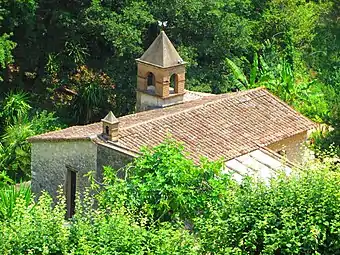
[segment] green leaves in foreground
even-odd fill
[[[340,194],[339,190],[340,178],[339,172],[335,172],[320,168],[316,170],[309,169],[305,172],[295,173],[289,177],[282,176],[272,181],[269,186],[259,183],[255,183],[250,180],[245,181],[237,190],[234,199],[211,218],[196,218],[196,225],[199,230],[200,237],[206,252],[214,251],[218,254],[241,254],[337,254],[340,249],[339,237],[340,215]]]
[[[198,214],[203,215],[210,213],[215,206],[221,206],[221,202],[220,198],[228,194],[227,186],[233,184],[227,174],[221,174],[222,162],[213,162],[211,163],[204,159],[197,165],[183,153],[183,145],[174,142],[168,141],[152,149],[143,149],[143,156],[138,158],[128,167],[130,170],[126,172],[126,181],[116,178],[112,169],[106,168],[106,176],[105,181],[108,185],[103,202],[105,207],[109,201],[111,203],[123,205],[136,212],[142,212],[147,215],[148,219],[157,222],[190,220]]]
[[[339,169],[328,164],[313,164],[302,171],[294,172],[289,176],[282,175],[272,180],[267,184],[246,178],[239,184],[226,175],[221,175],[221,162],[214,162],[210,163],[203,160],[200,165],[195,165],[190,159],[186,158],[181,145],[176,143],[168,141],[152,149],[145,149],[142,156],[134,161],[126,170],[126,177],[123,181],[115,177],[115,172],[107,168],[104,183],[104,190],[99,194],[100,204],[103,209],[111,206],[121,208],[126,208],[135,219],[142,217],[145,221],[147,226],[161,228],[164,222],[170,224],[178,229],[187,229],[195,238],[200,254],[336,254],[340,249],[340,193],[339,189],[340,179]]]
[[[20,203],[23,203],[23,206],[27,207],[32,203],[33,195],[32,195],[30,187],[28,183],[13,186],[15,185],[6,185],[0,186],[0,221],[2,221],[10,219],[13,215],[13,211],[17,204],[20,199]],[[0,179],[0,183],[1,185],[1,181]]]
[[[93,198],[90,194],[85,196],[82,204],[78,201],[77,213],[70,222],[65,222],[65,202],[61,195],[59,202],[53,206],[52,199],[45,193],[40,197],[38,202],[33,202],[29,206],[25,205],[24,201],[22,197],[18,197],[14,206],[12,216],[5,220],[0,220],[0,249],[3,255],[42,254],[68,255],[73,254],[85,255],[99,254],[103,255],[118,254],[197,254],[198,247],[194,236],[191,236],[189,232],[183,229],[179,229],[169,224],[165,223],[160,227],[154,228],[146,227],[144,223],[146,219],[137,221],[123,208],[117,208],[95,209],[93,206]]]
[[[67,254],[68,249],[69,231],[67,227],[64,223],[65,205],[64,207],[65,201],[60,197],[59,203],[52,208],[52,198],[45,194],[43,194],[37,203],[32,201],[28,207],[25,200],[22,196],[17,197],[12,212],[11,217],[5,220],[0,221],[0,249],[4,255],[35,254]]]
[[[76,254],[80,255],[137,254],[191,254],[219,255],[230,254],[278,254],[282,255],[301,254],[323,254],[328,255],[339,254],[340,248],[340,169],[332,164],[315,163],[305,167],[303,171],[295,171],[289,176],[281,175],[266,184],[246,177],[242,183],[236,183],[227,175],[220,175],[221,162],[208,162],[203,159],[198,166],[187,158],[181,145],[170,140],[152,149],[145,149],[142,155],[125,169],[123,179],[117,178],[114,169],[106,168],[103,183],[82,196],[82,200],[76,202],[76,214],[69,222],[65,222],[65,202],[62,196],[54,207],[48,194],[43,194],[37,202],[25,203],[22,196],[16,198],[10,217],[0,221],[0,249],[4,255],[35,254]]]

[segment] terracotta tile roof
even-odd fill
[[[137,152],[141,146],[155,146],[164,140],[170,132],[174,139],[184,142],[186,149],[196,161],[203,155],[214,161],[220,158],[231,159],[259,148],[311,129],[314,127],[314,123],[297,112],[263,88],[259,88],[251,90],[220,95],[208,96],[167,108],[147,111],[120,117],[118,146]],[[28,139],[33,142],[43,140],[67,140],[90,139],[101,133],[101,122],[85,126],[77,126],[36,136]]]
[[[60,130],[58,130],[39,135],[28,138],[29,143],[30,142],[45,141],[59,141],[80,140],[90,140],[93,138],[97,137],[97,134],[101,133],[102,125],[100,121],[99,123],[95,123],[87,125],[79,126],[74,126]]]

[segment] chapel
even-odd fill
[[[314,123],[296,111],[264,88],[260,88],[217,95],[190,91],[185,89],[185,79],[186,63],[180,56],[163,30],[141,57],[137,59],[136,109],[135,113],[117,118],[111,111],[104,113],[101,122],[80,126],[76,126],[35,136],[28,138],[32,145],[31,154],[32,190],[37,194],[46,189],[55,198],[58,187],[63,186],[67,200],[68,216],[72,216],[75,204],[75,192],[82,192],[88,184],[86,173],[94,170],[99,180],[102,175],[103,166],[111,166],[118,171],[140,154],[140,148],[144,146],[155,146],[162,142],[170,135],[173,139],[182,142],[191,159],[198,164],[201,156],[213,160],[224,159],[226,172],[231,170],[237,180],[249,174],[262,178],[268,178],[283,170],[289,172],[294,164],[299,164],[305,152],[304,145],[311,130],[315,127]]]

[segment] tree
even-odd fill
[[[23,46],[24,42],[17,38],[26,38],[30,36],[32,22],[34,17],[34,13],[36,8],[36,0],[15,0],[11,1],[5,0],[0,0],[0,77],[5,78],[5,82],[9,81],[12,77],[11,73],[14,69],[7,67],[8,64],[13,62],[17,60],[16,52]],[[3,67],[7,69],[6,72],[2,72]],[[0,88],[0,91],[4,89]],[[20,36],[17,35],[20,33]],[[21,42],[18,44],[17,42]]]
[[[1,119],[5,121],[0,126],[1,127],[0,131],[0,170],[5,172],[9,177],[16,181],[22,180],[28,180],[30,176],[30,145],[26,140],[28,137],[48,131],[57,129],[61,126],[57,121],[57,119],[53,113],[47,113],[47,111],[35,112],[31,112],[31,107],[28,103],[28,95],[22,92],[14,93],[8,94],[1,106]]]
[[[13,42],[9,40],[9,35],[7,34],[3,34],[5,35],[0,36],[0,68],[2,69],[6,67],[7,65],[13,61],[12,52],[12,51],[15,47],[16,44]],[[0,77],[0,83],[2,80],[1,75]]]
[[[13,255],[29,253],[34,254],[137,254],[278,254],[337,254],[340,248],[339,218],[340,214],[339,167],[326,160],[312,162],[301,169],[294,169],[289,176],[278,172],[276,176],[266,182],[246,176],[239,182],[234,181],[231,173],[221,174],[222,161],[212,162],[202,159],[200,164],[195,164],[190,160],[180,144],[173,141],[167,141],[152,149],[144,149],[143,153],[128,167],[120,170],[121,178],[117,178],[117,172],[106,167],[103,182],[94,181],[91,188],[77,200],[75,216],[65,225],[65,199],[61,189],[57,204],[45,193],[36,201],[28,197],[28,204],[19,193],[25,193],[25,189],[5,196],[12,199],[9,207],[1,207],[6,203],[0,203],[0,217],[4,216],[0,222],[0,248],[3,254]],[[0,196],[4,193],[0,188]]]
[[[199,165],[195,165],[193,161],[185,156],[184,149],[182,145],[173,141],[169,140],[152,149],[142,149],[143,156],[136,159],[131,165],[127,166],[126,172],[123,180],[116,176],[116,171],[110,168],[105,168],[105,178],[104,182],[108,187],[103,194],[101,202],[104,208],[112,204],[125,206],[137,214],[142,212],[155,224],[167,221],[174,222],[179,221],[183,223],[190,220],[198,214],[203,215],[209,214],[221,202],[220,197],[225,195],[226,189],[228,185],[229,175],[221,173],[222,166],[222,162],[209,162],[203,158]]]
[[[340,33],[340,26],[338,18],[340,13],[340,9],[338,3],[335,1],[328,1],[331,6],[328,12],[323,15],[319,26],[317,30],[318,33],[313,42],[313,51],[309,58],[313,69],[318,78],[326,84],[325,89],[328,95],[327,97],[329,104],[330,116],[326,121],[338,129],[340,124],[340,103],[339,99],[340,87],[340,45],[339,37]]]

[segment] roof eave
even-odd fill
[[[142,60],[139,58],[135,60],[137,61],[135,62],[138,62],[152,66],[157,67],[162,69],[166,69],[172,67],[174,67],[183,66],[187,64],[188,63],[184,61],[180,63],[173,65],[166,66],[162,66],[152,63]]]
[[[81,137],[75,138],[77,137],[71,138],[55,138],[35,137],[31,137],[26,139],[29,143],[50,142],[64,142],[81,141],[91,141],[94,140],[90,137]]]

